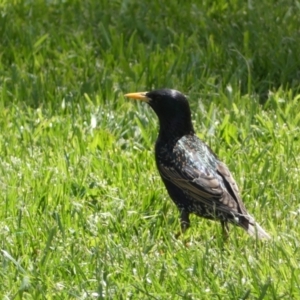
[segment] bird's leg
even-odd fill
[[[222,235],[225,242],[228,239],[229,235],[229,227],[227,222],[222,220],[221,221],[222,231]]]
[[[184,209],[182,209],[180,213],[181,230],[181,231],[176,234],[176,238],[177,238],[182,234],[190,227],[189,212],[188,212]]]
[[[180,218],[181,226],[181,230],[183,234],[190,226],[189,212],[187,212],[187,211],[183,209],[181,212]]]

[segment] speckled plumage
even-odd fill
[[[196,136],[192,125],[190,108],[187,99],[179,92],[175,90],[164,89],[143,93],[128,94],[125,96],[147,102],[152,108],[158,116],[160,125],[159,134],[155,148],[155,155],[157,167],[168,192],[170,196],[179,209],[181,216],[181,226],[183,233],[190,225],[189,214],[193,213],[200,217],[221,221],[222,227],[225,234],[228,232],[228,222],[239,226],[243,228],[251,235],[257,236],[259,238],[270,238],[268,234],[256,223],[253,217],[249,215],[242,201],[236,184],[229,170],[225,164],[221,162],[208,146]]]

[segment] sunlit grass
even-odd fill
[[[262,3],[235,1],[164,3],[159,2],[113,1],[18,1],[0,2],[0,175],[1,196],[0,201],[0,299],[270,299],[296,299],[300,297],[299,212],[300,106],[299,89],[299,7],[293,1],[274,1]],[[147,90],[160,87],[175,88],[187,94],[193,111],[193,121],[199,137],[205,140],[228,165],[240,186],[246,207],[272,236],[271,242],[261,243],[252,239],[241,229],[232,227],[229,243],[223,245],[220,224],[193,217],[190,231],[178,240],[173,238],[179,227],[177,209],[167,195],[155,166],[153,148],[157,133],[156,115],[145,105],[124,99],[123,93]]]

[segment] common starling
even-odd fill
[[[157,115],[160,123],[159,133],[155,147],[155,155],[157,167],[161,177],[170,196],[177,206],[180,212],[181,232],[185,232],[190,226],[189,214],[193,213],[198,216],[213,220],[220,220],[224,235],[227,236],[228,232],[228,223],[232,223],[241,227],[254,237],[270,239],[270,236],[255,221],[253,217],[248,213],[242,201],[237,185],[228,168],[212,151],[205,143],[196,136],[191,119],[191,113],[188,101],[184,95],[176,90],[168,89],[160,89],[149,92],[129,93],[124,96],[146,102],[150,105]]]

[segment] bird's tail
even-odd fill
[[[248,228],[246,230],[248,233],[250,235],[255,237],[255,236],[260,239],[271,239],[270,235],[257,223],[251,224],[249,222]]]
[[[244,219],[241,225],[247,232],[250,236],[256,237],[259,239],[271,239],[271,237],[259,224],[255,222],[254,218],[248,215],[248,217],[246,220]]]

